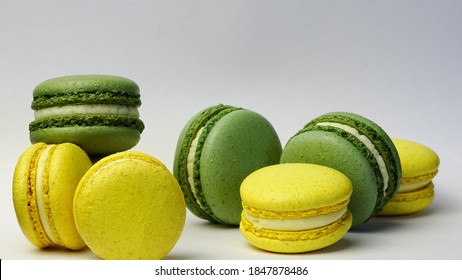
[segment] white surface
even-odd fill
[[[147,127],[136,149],[157,157],[171,169],[178,134],[190,117],[206,106],[222,103],[244,107],[260,113],[273,123],[284,145],[290,137],[308,121],[325,112],[340,110],[361,114],[380,124],[391,136],[411,139],[427,145],[438,153],[441,160],[440,171],[435,180],[436,197],[432,206],[417,215],[395,218],[377,218],[349,233],[340,242],[322,250],[305,254],[285,255],[263,252],[250,247],[236,229],[208,223],[189,215],[183,235],[166,259],[462,259],[462,189],[456,179],[462,153],[460,142],[462,75],[462,31],[462,1],[156,1],[23,1],[1,0],[0,17],[0,93],[3,98],[0,120],[2,130],[0,172],[0,259],[96,259],[95,255],[88,250],[73,252],[58,250],[39,250],[29,244],[19,229],[12,204],[11,184],[13,171],[18,157],[28,146],[28,124],[34,116],[30,106],[33,88],[44,80],[62,75],[97,73],[121,75],[132,79],[140,85],[143,104],[139,111]]]

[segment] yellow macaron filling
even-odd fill
[[[113,104],[84,104],[80,105],[70,105],[54,107],[46,108],[34,111],[35,120],[48,117],[61,116],[80,114],[105,114],[123,116],[127,116],[135,118],[139,118],[139,112],[137,108],[132,106],[121,105]]]
[[[42,180],[43,177],[47,176],[45,169],[47,156],[50,153],[56,148],[56,145],[51,145],[47,146],[44,146],[35,153],[29,169],[28,190],[27,189],[28,197],[28,208],[29,216],[32,222],[35,235],[40,241],[44,247],[53,246],[57,240],[54,236],[52,227],[50,226],[48,213],[50,213],[49,209],[48,190],[48,180],[46,179]]]
[[[434,177],[436,176],[437,172],[438,171],[435,171],[430,173],[423,175],[412,177],[402,178],[401,181],[398,191],[399,193],[404,192],[409,192],[417,190],[429,184]]]
[[[350,218],[351,220],[351,215],[349,211],[345,211],[341,217],[335,221],[325,226],[311,229],[299,230],[286,230],[288,231],[269,229],[261,228],[257,228],[249,221],[247,219],[244,214],[242,215],[241,226],[242,230],[250,233],[256,236],[265,238],[278,240],[286,242],[289,241],[314,240],[331,234],[336,231]]]
[[[61,244],[61,241],[56,233],[55,235],[56,230],[54,227],[53,218],[51,214],[50,206],[48,196],[49,189],[48,186],[48,172],[47,168],[50,159],[49,155],[56,146],[57,145],[48,145],[42,152],[39,158],[37,166],[36,177],[36,186],[35,184],[36,194],[37,208],[39,216],[40,222],[47,236],[53,244]]]
[[[326,226],[335,222],[345,215],[349,201],[349,199],[347,199],[337,204],[315,209],[311,209],[303,211],[270,211],[258,209],[243,204],[243,211],[242,215],[247,221],[250,224],[256,229],[265,229],[279,231],[298,231],[309,230]]]

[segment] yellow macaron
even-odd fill
[[[240,225],[240,233],[255,247],[269,251],[283,253],[294,253],[305,252],[320,249],[339,241],[347,232],[351,226],[352,218],[347,208],[352,190],[351,181],[342,173],[334,169],[320,165],[300,163],[288,163],[265,167],[254,172],[244,179],[240,189],[243,205],[242,219]]]
[[[78,231],[87,245],[95,254],[104,259],[161,259],[165,257],[178,241],[184,227],[186,212],[186,206],[181,188],[172,173],[158,160],[144,153],[132,151],[126,151],[110,155],[100,160],[91,167],[81,180],[76,190],[74,200],[74,214],[76,226]]]
[[[437,174],[440,161],[438,156],[433,150],[426,146],[409,140],[401,139],[392,139],[399,154],[402,168],[402,177],[397,194],[385,206],[378,215],[404,215],[414,213],[422,210],[428,207],[432,202],[434,198],[434,186],[432,180]]]
[[[69,249],[76,250],[84,248],[85,244],[78,233],[74,222],[72,206],[75,190],[81,178],[92,164],[86,153],[76,145],[68,143],[52,145],[37,143],[29,147],[20,157],[15,168],[13,180],[13,201],[18,222],[25,236],[31,243],[40,248],[53,247],[63,247]]]

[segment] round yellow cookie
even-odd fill
[[[402,215],[411,214],[422,210],[428,207],[432,202],[434,198],[434,185],[432,180],[437,174],[440,161],[438,156],[433,150],[426,146],[409,140],[399,139],[392,139],[398,152],[400,158],[402,169],[402,177],[397,194],[385,206],[378,215]]]
[[[185,223],[186,209],[184,198],[180,187],[175,178],[160,161],[144,153],[129,151],[112,154],[100,160],[85,174],[77,188],[74,200],[74,212],[75,220],[78,231],[87,245],[95,254],[104,259],[163,259],[174,246],[180,237]]]
[[[352,218],[347,208],[352,190],[352,185],[350,181],[343,173],[328,167],[313,164],[295,163],[289,163],[270,166],[258,170],[249,175],[243,182],[240,190],[243,203],[243,209],[240,230],[241,234],[254,246],[264,250],[282,253],[300,253],[320,249],[339,241],[347,232],[351,226]]]

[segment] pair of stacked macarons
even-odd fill
[[[197,216],[214,222],[239,226],[244,237],[258,248],[278,252],[303,252],[319,249],[330,245],[341,239],[351,227],[359,226],[381,212],[397,193],[402,175],[401,161],[394,143],[381,127],[371,120],[356,114],[341,112],[327,113],[313,120],[291,138],[283,149],[277,134],[269,122],[262,116],[252,111],[231,106],[217,105],[205,109],[190,119],[180,134],[175,155],[174,173],[183,190],[188,208]]]
[[[81,75],[55,78],[41,83],[34,89],[32,107],[35,111],[35,120],[30,123],[30,139],[33,144],[22,154],[16,165],[13,182],[13,201],[19,225],[28,240],[39,248],[56,247],[78,250],[87,246],[100,257],[106,259],[161,259],[174,247],[184,227],[186,208],[182,192],[172,173],[158,160],[144,153],[127,150],[137,145],[144,127],[137,109],[141,104],[138,84],[124,77],[101,75]]]

